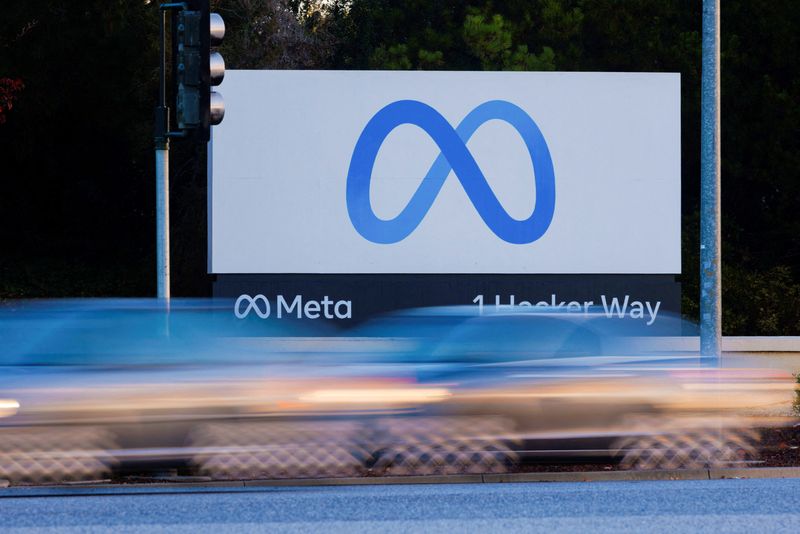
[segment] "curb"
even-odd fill
[[[483,482],[491,483],[542,482],[588,482],[611,481],[646,481],[669,480],[706,480],[710,478],[708,469],[677,469],[675,470],[631,471],[608,471],[574,472],[530,473],[493,474],[483,475]]]
[[[21,490],[33,490],[37,495],[44,491],[51,495],[55,492],[60,495],[80,495],[82,490],[114,490],[122,492],[127,489],[138,491],[185,488],[210,490],[232,488],[305,487],[386,485],[457,484],[506,483],[639,481],[690,480],[755,479],[800,478],[800,467],[764,467],[760,468],[727,468],[632,471],[555,472],[458,475],[399,476],[346,478],[252,480],[224,481],[186,481],[180,482],[159,480],[126,484],[98,483],[76,483],[53,485],[9,486],[8,481],[0,480],[0,498],[9,496]]]
[[[244,487],[274,487],[297,486],[338,486],[361,485],[399,485],[408,484],[412,485],[427,484],[472,484],[486,482],[482,479],[485,475],[477,474],[473,475],[443,475],[409,476],[362,477],[340,478],[308,479],[244,480]]]
[[[777,478],[800,478],[800,467],[765,467],[761,468],[739,468],[709,469],[709,479],[749,479],[758,478],[762,479]]]

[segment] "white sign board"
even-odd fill
[[[227,107],[224,121],[214,129],[210,155],[210,272],[215,273],[608,273],[668,274],[680,272],[680,78],[678,74],[590,73],[290,71],[228,71],[222,89]]]

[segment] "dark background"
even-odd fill
[[[155,233],[152,119],[157,92],[158,3],[144,0],[5,0],[0,18],[0,273],[0,299],[67,296],[149,296],[155,293]],[[283,0],[230,0],[213,2],[226,20],[228,31],[222,51],[229,68],[279,68],[620,71],[668,71],[682,74],[682,111],[683,313],[697,316],[701,4],[700,0],[511,0],[507,1],[357,0],[324,4]],[[722,4],[723,183],[723,331],[730,335],[800,335],[800,203],[798,33],[800,17],[795,0],[725,0]],[[206,274],[206,148],[178,142],[173,143],[171,192],[173,295],[210,296],[213,278]]]

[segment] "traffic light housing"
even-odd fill
[[[177,127],[188,135],[202,141],[208,141],[210,137],[210,127],[219,124],[224,116],[224,103],[220,94],[210,90],[214,86],[219,85],[224,77],[225,66],[222,56],[211,48],[220,45],[225,32],[224,22],[221,16],[210,12],[208,0],[189,0],[173,19],[173,68],[175,84],[176,116]]]

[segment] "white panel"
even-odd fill
[[[211,273],[680,273],[680,78],[678,74],[586,73],[286,71],[228,71],[221,90],[226,100],[226,117],[214,130],[211,190]],[[355,230],[347,211],[346,187],[353,150],[366,124],[383,107],[400,100],[416,100],[434,107],[454,128],[475,108],[486,101],[503,100],[518,106],[538,125],[551,155],[555,180],[555,204],[551,224],[539,240],[514,245],[498,237],[479,215],[455,173],[451,172],[418,227],[407,238],[392,244],[373,243]],[[480,126],[466,145],[506,212],[516,219],[526,219],[535,203],[534,168],[521,135],[507,122],[492,120]],[[437,141],[422,129],[405,123],[392,131],[381,145],[373,171],[369,196],[375,215],[391,220],[406,206],[440,151]]]

